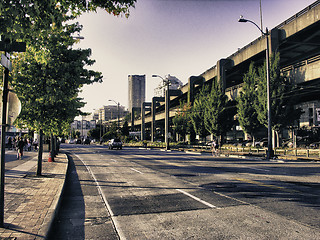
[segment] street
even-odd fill
[[[255,159],[215,158],[209,155],[193,155],[175,151],[169,152],[125,147],[123,150],[108,150],[106,146],[70,145],[61,145],[62,150],[68,152],[74,163],[74,169],[71,173],[76,174],[72,181],[74,187],[66,189],[65,193],[70,202],[62,205],[54,236],[58,237],[69,233],[68,238],[81,239],[123,239],[320,239],[319,205],[320,206],[319,162],[270,161]],[[73,202],[73,207],[79,207],[76,212],[64,207]],[[67,193],[78,188],[76,198]]]

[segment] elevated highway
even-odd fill
[[[297,86],[297,90],[294,94],[300,99],[301,105],[309,101],[314,101],[313,108],[320,107],[319,99],[320,89],[319,85],[320,77],[320,0],[318,0],[282,23],[270,30],[269,40],[271,52],[280,52],[280,67],[282,72],[289,77],[291,82]],[[266,45],[266,37],[262,36],[237,51],[230,56],[219,60],[216,65],[206,71],[198,76],[193,76],[189,78],[188,83],[181,88],[181,94],[178,96],[171,97],[170,112],[170,117],[174,116],[181,100],[192,102],[195,95],[204,82],[217,81],[221,83],[224,89],[226,94],[230,100],[235,100],[241,90],[243,76],[248,70],[250,63],[253,62],[257,65],[262,65],[265,59]],[[145,118],[134,121],[134,129],[140,130],[144,121],[146,130],[147,129],[153,133],[158,125],[162,128],[165,116],[164,109],[164,103],[160,104],[157,108],[154,104],[155,109],[145,113]],[[314,121],[315,125],[320,123]]]

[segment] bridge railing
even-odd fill
[[[320,0],[319,0],[315,2],[310,5],[299,12],[297,13],[293,16],[276,26],[275,28],[281,29],[284,26],[288,24],[296,19],[301,16],[305,14],[320,4]]]

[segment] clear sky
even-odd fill
[[[219,59],[227,57],[260,36],[258,29],[249,23],[237,23],[240,15],[255,22],[260,26],[260,19],[259,0],[137,0],[136,7],[131,9],[131,14],[129,18],[121,17],[115,17],[101,10],[96,13],[83,14],[78,20],[83,26],[83,30],[80,35],[85,38],[76,46],[82,48],[92,48],[92,54],[91,58],[97,61],[92,68],[103,73],[103,83],[96,83],[85,87],[80,95],[87,103],[83,110],[89,112],[106,105],[115,103],[107,101],[111,99],[128,108],[128,75],[146,75],[146,101],[151,101],[154,91],[161,80],[150,76],[154,74],[164,76],[168,74],[175,76],[185,84],[190,76],[199,75],[216,64]],[[263,26],[271,29],[314,2],[316,0],[262,0]]]

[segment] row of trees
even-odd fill
[[[39,133],[42,140],[42,133],[53,136],[57,136],[67,133],[71,123],[76,116],[85,114],[80,110],[85,104],[78,95],[83,85],[102,81],[102,73],[86,69],[96,61],[90,59],[91,49],[73,49],[74,45],[78,40],[73,37],[82,30],[82,26],[74,20],[84,12],[95,11],[99,8],[105,9],[110,14],[128,16],[130,7],[134,6],[135,0],[99,0],[85,1],[71,0],[67,1],[53,0],[5,0],[0,2],[1,13],[0,18],[0,33],[3,39],[10,42],[23,41],[27,43],[27,52],[14,55],[13,64],[14,68],[10,80],[10,87],[18,96],[22,104],[22,110],[16,122],[21,127],[26,127]],[[42,148],[39,152],[39,162],[42,158]]]
[[[236,109],[232,102],[228,100],[220,85],[214,78],[210,90],[209,85],[204,84],[202,88],[196,96],[193,103],[182,103],[179,110],[173,120],[174,129],[178,134],[185,135],[194,133],[202,137],[212,134],[216,138],[220,140],[232,126],[236,125],[235,117],[245,133],[249,134],[253,140],[260,129],[267,126],[268,122],[267,113],[267,93],[266,68],[265,64],[261,66],[256,66],[251,62],[248,72],[244,74],[243,81],[242,90],[236,100]],[[270,78],[271,105],[272,123],[272,128],[277,134],[281,129],[293,127],[296,120],[300,118],[302,111],[294,107],[296,103],[290,95],[293,88],[289,78],[287,78],[280,73],[280,64],[279,66],[280,57],[278,53],[271,57]]]

